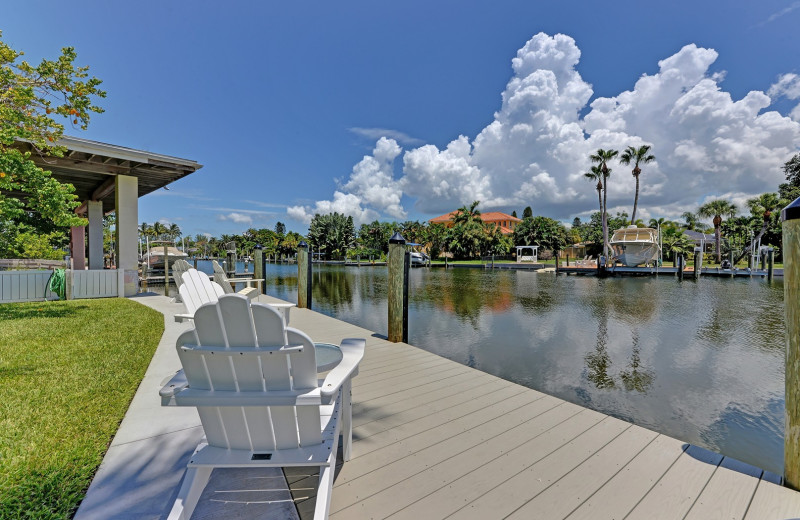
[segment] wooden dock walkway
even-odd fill
[[[421,520],[447,518],[492,519],[508,518],[531,519],[780,519],[800,517],[800,494],[779,485],[780,477],[706,450],[501,379],[405,344],[392,344],[372,332],[308,310],[293,309],[290,325],[308,333],[316,341],[338,343],[345,337],[367,337],[366,355],[353,385],[354,417],[353,458],[341,466],[335,482],[330,516],[334,519],[388,518]],[[309,490],[306,479],[314,476],[287,469],[287,478],[303,519],[313,508],[313,499],[303,500]]]

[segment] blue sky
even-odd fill
[[[4,40],[32,61],[55,56],[61,46],[75,46],[81,64],[89,65],[108,92],[104,114],[95,116],[87,132],[67,129],[71,135],[196,160],[205,166],[197,173],[140,201],[140,221],[177,222],[185,233],[239,233],[249,227],[273,227],[278,220],[303,233],[313,212],[334,209],[353,214],[357,221],[428,219],[476,199],[484,210],[520,211],[529,204],[538,213],[568,222],[597,209],[596,191],[579,175],[588,168],[587,152],[602,148],[651,143],[658,162],[643,169],[640,217],[675,217],[713,197],[725,196],[741,205],[750,195],[775,189],[782,178],[779,166],[800,149],[800,33],[800,1],[722,2],[558,2],[503,1],[305,2],[47,2],[31,0],[4,8],[0,24]],[[634,186],[628,168],[616,165],[608,193],[611,210],[631,210]]]

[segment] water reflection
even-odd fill
[[[774,447],[782,445],[783,413],[783,288],[780,279],[771,285],[761,280],[708,278],[679,282],[673,277],[620,278],[568,277],[525,272],[472,269],[412,269],[410,277],[409,342],[469,366],[713,450],[778,473],[782,472],[782,453]],[[314,309],[384,335],[387,331],[386,268],[315,267]],[[296,266],[267,266],[267,293],[296,302]]]

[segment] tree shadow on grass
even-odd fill
[[[13,320],[51,318],[60,318],[73,316],[79,311],[86,309],[87,305],[65,305],[62,303],[40,302],[40,304],[13,305],[15,304],[0,305],[0,321]]]

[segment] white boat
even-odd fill
[[[147,264],[150,269],[164,269],[164,250],[163,246],[153,246],[147,254],[145,254],[142,261]],[[173,246],[169,246],[167,254],[169,259],[170,265],[177,259],[184,259],[188,258],[188,254]]]
[[[610,241],[614,254],[614,259],[619,262],[628,267],[633,267],[650,263],[655,264],[659,256],[660,248],[659,243],[658,230],[651,228],[639,228],[635,226],[631,226],[615,231]]]

